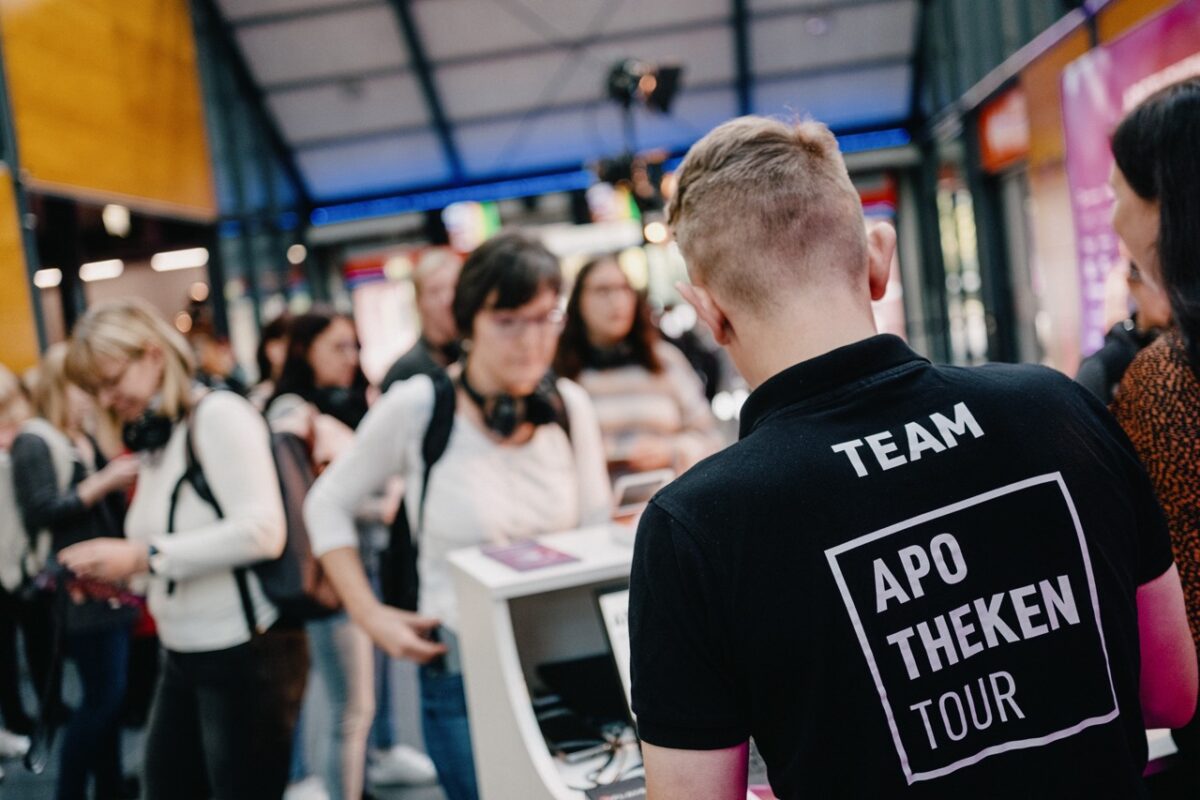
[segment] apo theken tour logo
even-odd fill
[[[1112,720],[1119,714],[1100,619],[1091,561],[1073,501],[1060,473],[1052,473],[1005,486],[853,539],[825,552],[874,681],[908,783],[938,778],[1004,751],[1038,746]]]

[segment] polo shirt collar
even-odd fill
[[[881,334],[843,346],[788,368],[771,377],[751,393],[742,408],[740,422],[740,438],[744,438],[763,420],[776,411],[907,363],[926,360],[917,354],[899,337],[889,334]]]

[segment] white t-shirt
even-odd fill
[[[177,424],[165,448],[142,454],[135,496],[126,518],[127,538],[154,544],[160,552],[152,561],[156,574],[149,579],[148,603],[164,647],[177,652],[201,652],[224,649],[248,642],[251,637],[232,569],[279,556],[286,544],[286,522],[266,424],[249,402],[231,392],[215,392],[201,400],[194,414],[194,448],[210,488],[225,513],[224,520],[186,482],[180,490],[173,534],[167,534],[170,497],[186,465],[185,446],[188,422]],[[265,630],[279,617],[251,571],[247,575],[258,626]]]
[[[557,385],[568,411],[571,436],[556,424],[540,425],[527,443],[518,446],[500,445],[458,412],[444,453],[433,468],[425,504],[425,523],[419,542],[420,612],[438,618],[449,629],[457,630],[457,606],[446,555],[453,550],[489,543],[499,544],[603,522],[611,517],[611,496],[598,424],[591,402],[578,385],[563,379]],[[363,498],[380,489],[391,477],[400,475],[413,502],[406,503],[411,529],[417,531],[417,502],[423,478],[422,442],[432,414],[434,395],[431,379],[419,375],[390,389],[374,406],[357,429],[354,445],[334,461],[310,490],[305,507],[305,517],[314,552],[319,555],[341,547],[358,547],[353,517]]]

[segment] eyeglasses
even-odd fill
[[[521,337],[530,328],[543,335],[556,334],[562,331],[565,316],[560,309],[554,309],[541,315],[529,317],[524,317],[508,312],[491,310],[487,311],[494,329],[501,338],[514,339]]]

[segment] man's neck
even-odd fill
[[[738,367],[751,387],[757,387],[771,377],[797,364],[819,356],[838,348],[876,335],[877,331],[872,312],[850,304],[833,303],[819,309],[792,308],[769,319],[756,320],[734,327],[737,332]]]

